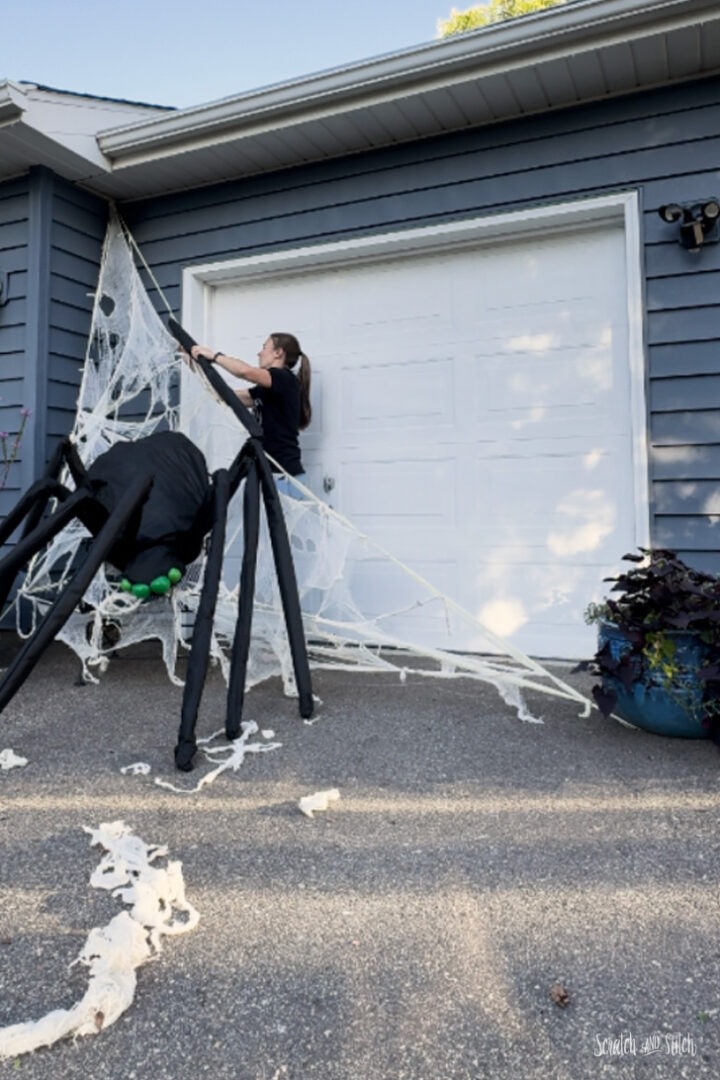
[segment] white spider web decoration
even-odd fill
[[[295,565],[311,667],[371,672],[417,673],[424,676],[473,678],[492,683],[523,720],[534,720],[520,693],[525,688],[576,701],[587,715],[591,702],[540,664],[497,637],[462,608],[360,532],[354,525],[298,484],[303,499],[281,496]],[[131,239],[114,215],[105,241],[88,348],[72,437],[86,465],[117,441],[136,440],[162,429],[180,430],[179,373],[184,360],[149,299],[136,266]],[[86,677],[95,680],[112,650],[152,638],[160,640],[169,677],[177,684],[178,645],[188,647],[202,582],[202,562],[200,558],[170,595],[143,602],[119,590],[120,574],[107,564],[97,573],[81,604],[58,636],[80,657]],[[273,675],[281,675],[286,693],[295,693],[292,664],[267,528],[262,515],[251,645],[247,676],[248,688]],[[35,625],[67,580],[71,564],[89,533],[75,520],[33,560],[18,595],[31,608]],[[237,609],[239,568],[242,549],[242,484],[229,510],[225,563],[216,611],[210,655],[227,677]],[[368,610],[362,584],[369,574],[382,576],[384,595],[390,598],[387,610]],[[211,434],[189,416],[185,430],[209,459]],[[246,435],[238,423],[237,451]]]
[[[76,961],[89,969],[88,990],[70,1009],[55,1009],[36,1021],[20,1022],[0,1029],[0,1059],[25,1054],[68,1037],[95,1035],[117,1021],[133,1002],[137,982],[136,969],[160,954],[163,937],[187,933],[196,928],[200,915],[186,897],[181,861],[167,861],[165,866],[153,864],[169,855],[166,847],[146,844],[121,821],[101,824],[98,829],[82,828],[91,835],[90,846],[101,846],[106,852],[90,879],[90,886],[109,891],[128,906],[105,926],[92,928]]]

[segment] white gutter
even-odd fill
[[[538,63],[586,50],[720,19],[719,0],[574,0],[566,5],[358,63],[185,109],[167,116],[114,128],[98,135],[99,148],[115,164],[129,164],[159,156],[181,144],[211,142],[216,135],[233,130],[244,135],[257,125],[282,126],[325,113],[335,113],[356,103],[367,106],[408,93],[416,93],[462,79]]]

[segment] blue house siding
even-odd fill
[[[171,304],[179,311],[181,269],[190,263],[369,234],[627,189],[640,190],[646,281],[646,316],[652,531],[653,543],[676,547],[691,563],[720,573],[720,469],[720,243],[690,255],[677,242],[677,229],[662,223],[656,212],[662,203],[692,201],[720,193],[720,79],[714,78],[404,145],[126,205],[122,211]]]
[[[28,279],[29,205],[29,182],[26,176],[0,184],[0,270],[8,273],[8,301],[0,307],[0,430],[9,432],[11,442],[20,425],[20,409],[24,403],[24,358]],[[21,470],[23,466],[19,463],[12,468],[0,493],[0,514],[4,515],[16,499],[22,483]]]
[[[67,435],[74,421],[78,394],[90,328],[94,294],[97,284],[103,243],[107,222],[107,203],[55,177],[49,237],[47,408],[43,452],[46,459],[59,439]]]
[[[107,214],[106,202],[75,188],[46,169],[38,168],[19,178],[0,185],[0,271],[9,271],[9,301],[0,308],[0,430],[9,432],[11,444],[19,429],[23,406],[32,410],[16,461],[0,494],[0,515],[6,514],[21,492],[40,474],[57,439],[67,434],[72,426],[90,324],[92,297],[88,296],[96,287]]]

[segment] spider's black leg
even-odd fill
[[[69,494],[68,490],[53,478],[43,477],[32,485],[22,496],[0,525],[0,546],[4,544],[17,527],[27,518],[23,533],[24,537],[35,528],[50,497],[56,497],[63,501]],[[40,512],[34,513],[39,504]]]
[[[28,639],[7,670],[0,684],[0,712],[5,707],[28,676],[44,651],[67,621],[77,604],[81,600],[97,571],[116,543],[119,533],[145,499],[152,484],[152,476],[144,476],[137,479],[126,491],[92,543],[85,561],[51,608],[32,637]],[[89,496],[87,491],[80,490],[74,493],[53,516],[37,528],[32,535],[18,545],[27,544],[41,533],[47,533],[51,524],[56,526],[59,519],[74,516],[69,511]],[[54,532],[60,531],[55,527]]]
[[[263,450],[259,447],[256,453],[261,479],[270,536],[292,658],[298,694],[300,715],[304,718],[310,718],[313,713],[313,698],[309,666],[296,578],[286,526],[279,495],[271,469]]]
[[[257,463],[254,458],[250,464],[243,496],[243,539],[244,547],[239,590],[238,615],[233,642],[226,714],[226,732],[228,739],[235,739],[239,733],[243,709],[247,663],[249,648],[254,600],[260,513],[260,478]]]
[[[69,437],[61,442],[62,451],[74,481],[77,487],[81,486],[85,481],[87,477],[87,471],[79,455],[76,446]]]
[[[253,457],[250,451],[251,440],[248,440],[243,446],[228,470],[229,475],[230,499],[234,496],[241,482],[247,474]]]
[[[0,543],[4,543],[12,533],[24,516],[28,514],[22,537],[28,536],[37,526],[48,502],[54,497],[61,500],[66,499],[69,491],[61,484],[57,484],[57,479],[63,466],[63,461],[67,461],[74,482],[79,489],[84,485],[87,473],[76,448],[69,438],[65,438],[55,448],[41,479],[31,487],[4,521],[0,530]]]
[[[230,495],[229,476],[227,470],[221,469],[213,474],[214,497],[213,504],[213,523],[200,601],[194,624],[190,654],[188,662],[178,740],[175,750],[175,762],[178,769],[188,772],[192,767],[192,760],[197,748],[195,737],[195,725],[208,665],[211,635],[223,558],[226,527],[227,509]]]
[[[18,570],[48,543],[77,513],[77,509],[90,495],[88,489],[80,489],[70,494],[56,511],[39,525],[28,535],[24,535],[0,563],[0,609],[4,604]]]

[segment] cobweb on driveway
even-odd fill
[[[187,933],[196,927],[200,915],[186,897],[181,862],[168,860],[164,866],[153,865],[168,854],[166,846],[146,844],[121,821],[100,824],[98,829],[83,827],[91,836],[90,846],[101,846],[106,853],[90,879],[90,886],[109,891],[127,906],[105,926],[92,928],[76,961],[88,969],[88,988],[82,998],[69,1009],[55,1009],[36,1021],[21,1022],[0,1029],[0,1059],[15,1057],[53,1044],[62,1039],[96,1034],[117,1021],[133,1002],[137,982],[136,969],[161,953],[162,937]]]

